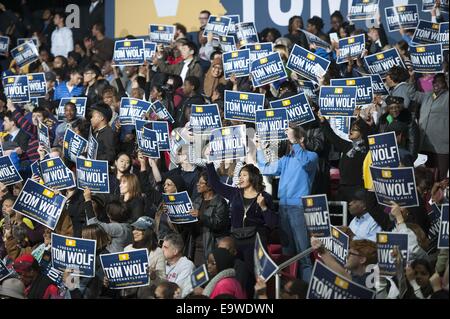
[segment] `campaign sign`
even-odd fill
[[[152,103],[142,100],[131,98],[122,98],[120,103],[120,107],[119,116],[121,125],[134,125],[136,119],[142,119],[145,114],[151,109]]]
[[[53,190],[30,179],[28,179],[13,206],[13,209],[19,213],[46,226],[52,230],[54,230],[57,224],[65,204],[66,198],[60,194],[56,194]]]
[[[156,25],[152,24],[149,26],[150,40],[152,42],[154,42],[160,44],[170,45],[174,39],[175,31],[175,26],[171,25]]]
[[[40,166],[42,174],[42,178],[46,186],[59,190],[63,190],[75,187],[76,185],[73,173],[64,163],[62,159],[58,157],[45,160],[40,162]]]
[[[0,260],[0,282],[4,279],[11,275],[11,273],[8,269],[4,264],[2,260]]]
[[[223,52],[227,52],[236,51],[237,49],[236,45],[235,38],[234,36],[223,36],[219,38],[219,44]]]
[[[139,249],[130,251],[118,253],[100,255],[100,259],[104,273],[108,280],[110,289],[121,289],[145,286],[149,285],[149,278],[148,269],[149,265],[148,254],[148,249]]]
[[[199,134],[210,134],[213,129],[221,128],[222,126],[221,119],[218,106],[217,104],[212,104],[208,105],[192,105],[192,109],[190,119],[190,125],[194,133]]]
[[[436,1],[437,0],[422,0],[422,10],[425,11],[431,11],[435,5]],[[439,7],[442,12],[449,12],[449,0],[440,0],[440,7]]]
[[[279,109],[261,110],[256,112],[256,130],[258,137],[260,141],[271,141],[286,140],[287,138],[286,130],[289,128],[289,124],[287,112],[286,108],[277,108]]]
[[[78,189],[84,190],[84,189],[88,188],[94,193],[109,193],[109,170],[108,161],[94,160],[89,160],[78,158],[76,160],[77,177],[77,181]]]
[[[191,280],[192,288],[194,289],[203,285],[209,281],[209,277],[206,265],[204,263],[203,265],[194,270],[192,274],[191,275]]]
[[[74,270],[73,275],[83,277],[95,277],[96,241],[96,240],[85,239],[62,236],[52,232],[51,243],[52,267],[62,272],[68,269]]]
[[[236,24],[236,35],[238,40],[241,47],[250,44],[255,43],[259,43],[258,33],[256,28],[254,22],[244,22]]]
[[[240,125],[236,126],[232,126],[226,127],[219,129],[214,130],[211,134],[210,139],[210,150],[209,159],[212,161],[220,161],[228,159],[237,159],[244,158],[247,154],[247,148],[246,129],[245,125]]]
[[[171,194],[163,194],[163,200],[166,206],[168,216],[171,222],[175,224],[182,224],[196,222],[199,220],[190,214],[190,212],[193,208],[192,202],[187,192],[187,191]]]
[[[328,69],[331,62],[301,47],[296,44],[293,49],[289,57],[286,67],[292,71],[310,80],[317,82],[319,81],[318,79],[324,75]]]
[[[40,177],[42,180],[42,175],[40,167],[40,161],[38,160],[36,161],[30,165],[31,170],[32,174],[32,175]]]
[[[75,104],[76,108],[76,117],[79,118],[84,118],[85,116],[86,110],[87,98],[85,97],[74,97],[70,98],[63,98],[61,99],[58,107],[57,116],[58,121],[62,122],[65,118],[65,114],[64,110],[65,106],[67,103],[71,103]]]
[[[325,248],[329,251],[332,256],[343,266],[346,264],[348,253],[350,240],[348,235],[347,235],[334,226],[331,226],[331,237],[325,238],[321,238]]]
[[[13,103],[26,103],[30,101],[30,96],[28,82],[28,75],[20,75],[18,76],[8,76],[3,78],[3,82],[4,92],[7,98],[11,99]]]
[[[225,90],[224,99],[224,118],[228,120],[248,122],[255,122],[256,111],[264,109],[265,96],[262,94],[244,92],[240,92]]]
[[[73,162],[76,162],[77,158],[84,152],[87,146],[88,141],[70,129],[67,129],[64,136],[63,145],[63,150],[64,158]]]
[[[377,95],[385,96],[389,95],[389,92],[380,75],[376,74],[369,75],[371,76],[372,82],[373,93]]]
[[[151,105],[151,107],[156,114],[159,119],[167,121],[172,124],[175,122],[173,118],[169,112],[163,104],[158,100]]]
[[[169,130],[168,123],[164,121],[150,121],[149,124],[149,128],[152,130],[156,131],[157,135],[157,139],[158,143],[159,151],[170,151],[170,147]],[[138,123],[137,125],[138,120],[136,120],[136,129],[138,125]]]
[[[38,48],[40,47],[40,44],[38,38],[34,37],[28,38],[18,38],[16,42],[17,46],[18,46],[30,41]]]
[[[21,68],[38,60],[39,58],[39,53],[36,46],[33,41],[27,41],[11,50],[11,55],[16,62],[18,67]]]
[[[392,255],[393,249],[397,246],[401,254],[402,258],[405,262],[409,259],[408,242],[408,234],[398,233],[381,232],[377,234],[377,244],[378,264],[381,276],[395,276],[397,272],[397,267],[395,259]]]
[[[441,211],[437,204],[433,202],[432,209],[428,214],[428,219],[430,222],[430,227],[427,236],[430,241],[430,246],[428,247],[436,247],[440,231],[441,219]]]
[[[374,299],[376,292],[368,289],[345,278],[334,271],[319,261],[316,261],[315,265],[314,265],[306,299]]]
[[[158,139],[157,132],[146,127],[144,127],[143,132],[139,135],[138,140],[138,147],[144,156],[151,158],[156,158],[154,159],[160,158],[160,156],[158,144]]]
[[[330,48],[330,44],[326,41],[323,40],[319,37],[305,30],[302,30],[306,37],[309,45],[314,45],[317,47],[322,48],[327,50]]]
[[[399,31],[402,28],[407,29],[416,28],[419,20],[418,9],[416,4],[411,5],[405,5],[389,7],[385,7],[385,14],[389,32]]]
[[[440,42],[442,45],[443,50],[449,50],[449,22],[442,22],[444,23],[440,23]]]
[[[356,105],[361,106],[368,105],[373,102],[373,95],[372,80],[370,76],[363,77],[354,78],[340,79],[331,79],[331,86],[357,86]]]
[[[145,61],[145,47],[143,39],[129,39],[125,40],[121,40],[115,41],[114,53],[113,60],[113,65],[118,66],[130,66],[143,65]]]
[[[430,44],[428,45],[414,46],[410,46],[409,50],[412,64],[413,68],[416,73],[437,73],[443,71],[443,50],[441,44]]]
[[[271,109],[276,109],[283,108],[287,110],[288,120],[289,122],[299,124],[297,125],[305,124],[315,120],[314,114],[304,93],[299,94],[294,96],[279,100],[270,102]]]
[[[382,78],[386,77],[389,70],[394,66],[398,66],[402,67],[406,69],[406,68],[396,48],[393,48],[382,52],[367,56],[364,58],[365,64],[367,68],[371,74],[379,74]]]
[[[449,249],[449,203],[442,205],[441,212],[441,221],[439,230],[438,245],[438,249]]]
[[[351,6],[349,10],[348,17],[348,19],[353,21],[360,20],[369,20],[374,19],[378,9],[379,0],[352,0]]]
[[[97,141],[94,137],[91,130],[88,140],[87,149],[87,155],[86,155],[88,159],[92,159],[95,160],[97,156],[98,146],[99,146]]]
[[[257,232],[254,249],[254,255],[255,273],[258,277],[262,277],[266,283],[278,270],[278,265],[274,262],[266,251],[261,241],[259,234]]]
[[[255,61],[251,62],[251,76],[253,87],[257,88],[274,82],[282,80],[287,78],[287,74],[282,60],[279,52],[274,52],[265,57]]]
[[[7,36],[0,36],[0,56],[6,56],[9,50],[9,48],[10,38]]]
[[[403,207],[414,207],[419,206],[415,180],[414,168],[394,168],[386,169],[370,166],[370,170],[378,203],[382,205],[391,207],[392,206],[390,202],[394,202]]]
[[[430,21],[420,20],[414,33],[412,40],[413,43],[420,44],[428,44],[441,43],[443,39],[444,35],[441,35],[440,30],[440,24],[431,22]],[[448,35],[447,38],[448,40]]]
[[[229,29],[231,22],[231,18],[224,16],[220,17],[211,15],[208,21],[203,33],[203,37],[207,37],[209,33],[212,33],[214,37],[218,38],[219,37],[228,35]]]
[[[373,167],[388,167],[395,168],[399,167],[400,163],[400,157],[396,137],[395,132],[388,132],[386,133],[372,135],[368,136],[369,149],[371,154],[372,162]]]
[[[224,75],[225,79],[229,80],[233,74],[234,75],[239,78],[240,77],[244,77],[250,74],[250,49],[245,49],[231,52],[227,52],[223,54],[223,59]]]
[[[231,19],[230,24],[228,32],[228,36],[233,36],[233,39],[236,32],[236,25],[240,23],[240,15],[226,15],[223,17],[227,17]]]
[[[258,43],[246,45],[246,49],[250,49],[250,60],[251,64],[254,61],[258,60],[267,56],[273,52],[273,43],[269,42],[264,42],[266,43]]]
[[[337,59],[336,61],[338,64],[347,63],[348,58],[355,59],[360,58],[365,49],[365,34],[353,36],[352,37],[344,38],[339,40],[339,49],[337,52]]]
[[[28,74],[28,82],[30,98],[38,98],[45,97],[47,93],[47,87],[46,82],[45,73],[31,73],[33,74]]]
[[[48,154],[50,152],[51,146],[49,132],[49,130],[47,126],[41,122],[39,122],[38,125],[38,137],[40,145],[44,146]]]
[[[152,62],[154,56],[156,52],[156,50],[157,44],[153,42],[144,42],[144,51],[145,61],[150,62]]]
[[[350,132],[351,122],[351,118],[347,117],[335,116],[337,117],[333,117],[329,118],[330,126],[343,133],[347,138]]]
[[[304,210],[305,221],[310,235],[318,238],[327,237],[331,237],[330,222],[329,211],[328,204],[327,195],[315,195],[309,196],[302,197],[302,201]]]
[[[3,157],[4,156],[2,143],[0,143],[0,157]]]
[[[302,80],[298,80],[297,82],[298,88],[300,93],[304,93],[306,97],[313,99],[317,97],[316,92],[318,89],[318,84],[312,81]]]
[[[353,117],[356,106],[357,86],[350,87],[322,86],[320,90],[319,99],[319,103],[320,111],[323,116],[338,116]]]
[[[22,178],[14,164],[12,162],[9,156],[3,156],[1,157],[0,158],[0,183],[4,184],[6,186],[12,185],[22,181]]]

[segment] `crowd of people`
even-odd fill
[[[39,44],[39,60],[20,69],[11,55],[0,57],[0,71],[3,76],[45,72],[47,95],[33,103],[15,104],[0,90],[0,135],[4,156],[10,156],[24,181],[8,186],[0,183],[1,219],[0,257],[13,274],[1,281],[0,294],[1,298],[34,299],[121,298],[125,299],[274,298],[274,291],[255,272],[254,248],[257,233],[267,251],[270,245],[282,245],[282,255],[293,256],[313,247],[314,252],[300,260],[297,274],[283,278],[282,299],[305,299],[315,260],[319,260],[346,278],[376,291],[378,298],[405,299],[448,298],[448,249],[439,249],[429,240],[431,203],[448,203],[449,121],[448,50],[445,54],[442,73],[417,74],[411,64],[408,48],[411,43],[411,30],[401,30],[402,40],[390,44],[382,24],[367,30],[357,28],[338,11],[331,15],[331,30],[325,31],[323,18],[315,16],[305,21],[298,15],[289,20],[289,33],[283,36],[275,28],[266,28],[259,33],[260,42],[271,42],[286,64],[292,48],[296,44],[330,61],[330,66],[318,85],[330,85],[331,79],[352,78],[368,73],[361,58],[342,64],[336,64],[337,43],[330,40],[329,34],[336,33],[340,39],[365,33],[365,56],[396,47],[406,67],[394,66],[384,80],[390,95],[376,95],[371,106],[356,111],[347,137],[337,130],[333,121],[322,116],[316,99],[309,98],[316,120],[301,126],[289,125],[286,140],[268,144],[249,137],[249,154],[244,158],[214,162],[192,158],[189,143],[194,137],[190,129],[190,117],[193,106],[215,103],[219,106],[224,127],[244,123],[223,119],[225,90],[264,94],[267,108],[271,102],[298,94],[302,78],[294,72],[276,88],[272,84],[255,89],[249,76],[225,80],[221,47],[211,36],[202,36],[211,13],[205,10],[199,13],[199,33],[188,34],[184,25],[177,24],[172,45],[158,46],[152,61],[139,66],[113,66],[114,40],[105,36],[104,16],[92,14],[91,22],[82,26],[84,32],[74,32],[65,25],[65,13],[47,9],[38,18],[25,10],[16,14],[0,4],[0,35],[10,36],[10,50],[18,38],[36,37]],[[91,131],[98,144],[96,160],[108,161],[110,194],[100,194],[76,187],[61,191],[67,200],[57,226],[53,231],[12,208],[27,179],[40,180],[31,170],[31,164],[49,157],[60,157],[76,175],[75,163],[63,156],[63,137],[69,128],[87,140]],[[403,167],[414,167],[419,154],[426,155],[428,160],[415,168],[415,178],[420,206],[404,209],[393,203],[391,208],[380,205],[375,196],[369,170],[368,135],[395,131]],[[120,125],[120,102],[123,97],[162,103],[175,121],[169,125],[172,144],[178,135],[188,142],[171,151],[160,152],[160,159],[146,158],[138,148],[135,127]],[[351,238],[346,265],[341,267],[319,239],[308,234],[301,197],[314,194],[327,194],[329,200],[347,201],[350,215],[348,225],[336,225]],[[96,276],[74,279],[69,270],[63,273],[64,286],[58,285],[45,275],[42,250],[51,253],[51,232],[64,236],[96,240]],[[109,289],[109,280],[101,268],[100,255],[142,249],[148,249],[150,282],[147,286],[117,290]],[[407,266],[398,265],[401,275],[380,286],[368,283],[368,266],[377,264],[376,234],[382,231],[408,234],[410,259]],[[194,205],[190,214],[199,221],[187,224],[173,224],[168,216],[162,194],[174,194],[188,191]],[[69,101],[64,107],[64,118],[58,122],[57,111],[61,98],[87,97],[86,118],[77,117],[76,105]],[[204,287],[191,288],[191,273],[202,264],[206,264],[210,280]],[[38,139],[38,122],[44,123],[49,129],[52,147],[48,153]],[[328,50],[309,43],[304,30],[331,44]],[[444,16],[435,6],[429,20],[441,22]],[[152,111],[144,116],[148,120],[165,121]],[[97,11],[102,2],[92,0],[90,14]],[[254,123],[245,123],[247,127],[254,128]]]

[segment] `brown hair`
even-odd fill
[[[122,176],[120,182],[125,181],[128,185],[129,191],[131,195],[131,198],[135,198],[141,195],[140,183],[136,175],[132,174],[126,174]]]
[[[359,255],[366,258],[366,262],[365,265],[377,264],[378,260],[377,255],[377,246],[375,242],[368,240],[355,240],[350,242],[350,249],[353,249],[357,251]]]
[[[82,237],[83,239],[87,239],[96,240],[97,246],[97,251],[100,251],[110,244],[111,240],[111,237],[104,231],[102,227],[96,224],[95,224],[84,227],[82,230]]]
[[[222,161],[219,166],[218,171],[219,175],[224,176],[233,177],[237,162],[235,161],[233,161],[230,165],[228,169],[225,168],[225,164],[224,161]]]

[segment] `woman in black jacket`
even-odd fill
[[[135,222],[138,218],[144,215],[145,204],[140,188],[140,184],[138,179],[136,175],[130,174],[126,174],[121,177],[120,182],[120,198],[121,202],[125,205],[128,211],[128,217],[127,222],[131,224],[131,223]]]

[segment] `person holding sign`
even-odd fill
[[[59,124],[56,129],[55,135],[55,139],[53,145],[54,146],[62,146],[65,133],[65,132],[67,128],[71,128],[73,123],[74,123],[77,118],[77,111],[76,106],[73,102],[68,102],[64,107],[64,119],[63,123]]]

